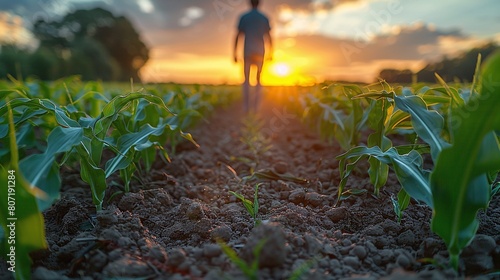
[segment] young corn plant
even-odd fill
[[[129,94],[101,94],[102,88],[98,83],[92,82],[82,87],[74,76],[51,84],[40,82],[30,82],[25,83],[12,79],[12,85],[0,84],[0,188],[7,195],[9,186],[15,177],[16,218],[16,262],[15,273],[17,279],[29,279],[31,274],[30,251],[47,248],[42,212],[58,199],[61,182],[59,171],[62,165],[79,164],[81,177],[90,185],[93,201],[97,210],[101,210],[108,177],[117,171],[121,173],[127,185],[141,159],[146,169],[150,169],[158,149],[162,151],[163,146],[169,138],[182,137],[194,142],[190,134],[182,132],[182,128],[192,123],[188,113],[183,113],[187,108],[176,107],[174,114],[165,106],[174,107],[176,94],[161,97],[141,92],[133,92]],[[0,252],[5,256],[11,252],[4,251],[12,241],[8,239],[9,225],[4,222],[10,217],[9,202],[6,197],[0,200]],[[203,95],[204,100],[190,97],[190,104],[197,108],[208,108],[219,103],[210,104],[206,102],[226,102],[231,92],[227,92],[224,99],[215,98],[208,93]],[[103,153],[106,149],[115,153],[115,157],[103,163]],[[196,105],[197,101],[205,105]]]
[[[96,209],[101,211],[105,191],[107,187],[106,179],[116,171],[121,171],[122,175],[127,186],[135,169],[136,161],[141,158],[135,154],[152,147],[161,147],[160,142],[150,141],[154,136],[167,138],[174,134],[178,134],[194,142],[190,134],[183,133],[176,123],[176,116],[170,112],[160,97],[138,92],[116,96],[103,105],[97,118],[90,116],[84,111],[78,111],[77,106],[81,99],[77,100],[66,106],[60,106],[48,99],[30,98],[20,90],[14,92],[21,97],[12,100],[0,107],[0,115],[5,115],[7,111],[7,105],[12,108],[14,115],[14,124],[24,136],[29,129],[41,122],[44,130],[48,131],[40,153],[27,156],[20,161],[20,170],[30,170],[26,175],[26,179],[33,185],[38,187],[48,194],[48,199],[39,201],[41,211],[48,208],[58,196],[61,182],[59,175],[60,166],[68,159],[76,160],[80,165],[82,180],[89,184]],[[139,117],[144,113],[140,107],[145,104],[152,104],[165,113],[156,115],[156,123],[151,117],[154,113],[149,113],[149,119]],[[116,156],[105,163],[101,162],[103,153],[107,149],[116,152]],[[7,126],[4,118],[0,125],[0,137],[5,138],[7,134]],[[152,154],[150,149],[144,157],[149,159],[147,166],[151,165]],[[9,153],[7,147],[0,147],[3,157]],[[25,140],[30,137],[21,137],[17,141],[22,148],[26,144],[18,141]],[[134,121],[122,125],[127,116]],[[63,154],[63,162],[57,162],[55,158]],[[9,95],[13,91],[4,91],[0,94]],[[28,143],[27,148],[35,145]],[[154,128],[148,122],[156,124]]]
[[[458,268],[459,256],[463,248],[469,244],[478,229],[479,224],[477,213],[479,209],[486,209],[491,198],[492,182],[491,178],[496,176],[500,168],[500,147],[496,132],[500,131],[500,116],[496,113],[500,104],[500,53],[496,52],[485,64],[481,73],[481,79],[479,94],[473,94],[467,102],[452,110],[452,117],[449,122],[455,121],[455,125],[451,124],[451,136],[452,140],[451,145],[442,150],[437,160],[436,165],[430,177],[430,183],[434,201],[434,213],[430,227],[446,242],[450,256],[450,263],[456,269]]]
[[[232,157],[232,159],[242,162],[250,166],[250,174],[241,178],[241,183],[245,184],[250,181],[259,180],[279,180],[290,181],[298,183],[305,183],[307,180],[296,177],[289,173],[279,174],[273,170],[268,168],[262,169],[256,169],[259,167],[260,161],[263,156],[272,146],[270,139],[264,136],[261,132],[264,123],[254,115],[248,115],[244,121],[243,135],[241,141],[245,144],[251,155],[251,157]]]
[[[365,99],[369,104],[368,110],[369,114],[366,118],[366,124],[374,131],[367,137],[367,148],[373,148],[377,147],[382,151],[387,151],[393,147],[392,140],[387,136],[409,126],[408,123],[409,116],[400,110],[396,110],[393,98],[394,90],[391,86],[384,82],[381,83],[384,89],[380,92],[370,90],[369,92],[356,95],[351,98],[356,99]],[[389,165],[368,154],[365,154],[359,151],[359,147],[353,147],[344,155],[353,155],[346,160],[341,156],[341,166],[346,165],[346,167],[341,169],[341,180],[338,191],[338,197],[336,205],[338,205],[353,194],[359,194],[367,191],[363,189],[352,189],[344,191],[345,186],[350,175],[360,160],[367,158],[370,166],[368,172],[369,177],[374,189],[374,195],[378,196],[381,188],[386,184],[389,172]],[[394,147],[395,149],[402,150],[421,148],[413,145],[403,146]],[[404,196],[403,192],[400,196]]]
[[[393,168],[404,191],[395,206],[399,211],[407,205],[408,195],[425,203],[434,210],[430,228],[446,242],[450,256],[450,265],[458,270],[459,256],[463,248],[468,245],[476,233],[479,223],[476,217],[478,210],[488,207],[494,182],[500,168],[500,148],[496,131],[500,131],[500,118],[494,113],[500,104],[500,53],[496,53],[486,64],[482,71],[480,88],[477,94],[471,91],[471,95],[465,100],[457,91],[444,86],[450,100],[443,117],[435,110],[429,109],[425,96],[413,95],[393,96],[397,108],[410,115],[412,126],[417,135],[429,145],[434,167],[432,171],[423,169],[421,155],[414,150],[401,154],[395,147],[385,151],[378,147],[356,147],[340,156],[340,167],[345,174],[349,174],[355,164],[363,157],[369,156],[389,165]],[[436,102],[437,98],[429,98]]]
[[[14,272],[16,279],[31,279],[31,260],[29,254],[33,251],[47,248],[47,244],[45,236],[44,220],[36,200],[48,195],[34,186],[31,186],[25,178],[26,173],[21,170],[19,163],[19,158],[16,135],[14,127],[14,120],[12,111],[9,107],[7,114],[9,134],[8,140],[11,151],[9,161],[0,163],[0,190],[3,195],[0,201],[0,252],[6,259],[9,271]]]
[[[271,148],[271,144],[269,139],[265,137],[261,132],[261,130],[264,124],[263,121],[254,115],[248,115],[243,121],[243,134],[240,140],[246,147],[250,153],[250,157],[238,157],[234,159],[247,164],[250,166],[250,174],[254,174],[259,166],[263,154]]]
[[[304,121],[318,130],[322,137],[328,140],[336,140],[345,151],[359,143],[360,132],[365,126],[370,111],[365,100],[353,98],[356,96],[362,94],[362,89],[355,85],[333,85],[328,87],[324,87],[320,96],[310,93],[300,98],[299,102],[303,104],[303,113],[302,117]]]
[[[255,247],[253,251],[254,258],[251,263],[248,263],[244,260],[239,257],[238,256],[235,250],[230,247],[222,241],[217,241],[222,250],[230,260],[232,262],[241,270],[248,280],[258,280],[259,262],[259,257],[262,250],[266,242],[265,238],[264,240],[259,240],[259,243]]]
[[[246,199],[242,194],[231,191],[229,192],[233,195],[240,200],[243,204],[245,208],[252,218],[254,222],[254,226],[255,226],[259,225],[261,221],[257,218],[259,206],[258,197],[258,192],[259,186],[263,183],[259,183],[255,185],[253,201]]]

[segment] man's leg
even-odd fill
[[[257,111],[262,97],[261,78],[261,73],[263,65],[263,59],[264,58],[260,59],[256,62],[257,71],[256,72],[256,78],[257,82],[256,87],[254,99],[254,101],[252,105],[256,113]]]
[[[249,95],[250,87],[250,72],[251,64],[252,64],[249,58],[245,57],[244,60],[244,80],[245,78],[243,85],[243,101],[244,109],[245,113],[248,113],[250,109],[250,93]]]

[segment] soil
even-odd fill
[[[241,258],[250,262],[254,260],[254,249],[260,245],[258,279],[444,279],[457,278],[500,279],[494,272],[500,270],[500,196],[495,196],[487,210],[479,213],[481,223],[477,236],[462,253],[459,273],[446,267],[448,255],[443,241],[430,230],[431,209],[413,200],[398,224],[390,199],[401,188],[393,174],[377,198],[373,194],[373,189],[367,176],[367,165],[360,165],[349,180],[347,188],[365,189],[369,192],[351,197],[335,208],[339,177],[338,162],[334,157],[342,152],[336,143],[326,143],[286,108],[267,98],[256,116],[264,123],[259,133],[261,144],[269,144],[269,149],[256,154],[241,140],[249,131],[243,120],[249,120],[238,105],[219,110],[191,131],[201,148],[186,142],[179,145],[170,163],[158,160],[150,172],[145,172],[133,182],[131,193],[117,195],[105,203],[103,212],[96,214],[88,186],[80,180],[78,170],[64,169],[61,199],[44,213],[49,250],[33,253],[33,279],[247,279],[241,270],[227,257],[216,240],[222,241],[235,250]],[[257,225],[239,200],[228,191],[234,191],[253,201],[255,182],[240,183],[236,176],[243,178],[257,161],[256,168],[306,179],[307,182],[281,180],[263,180],[258,191],[259,208],[257,217],[261,222]],[[112,187],[106,195],[108,199],[119,189]],[[0,269],[5,271],[5,263],[1,262]]]

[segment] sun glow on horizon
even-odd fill
[[[273,67],[272,65],[272,70],[274,74],[281,77],[285,77],[290,74],[290,66],[287,64],[283,62],[278,62],[280,63],[274,63]]]
[[[290,52],[279,49],[274,54],[274,60],[265,63],[262,75],[262,84],[272,86],[284,86],[307,85],[314,83],[311,78],[304,74],[303,69],[310,64],[309,60]]]

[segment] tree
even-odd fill
[[[432,83],[436,82],[435,73],[439,74],[446,82],[457,81],[464,82],[470,82],[472,81],[478,56],[481,53],[483,62],[491,53],[498,49],[498,45],[494,43],[489,43],[480,47],[474,48],[454,58],[443,57],[441,61],[427,64],[426,66],[415,74],[418,81]],[[412,74],[410,70],[384,69],[379,74],[379,78],[383,79],[390,83],[412,83]]]
[[[418,82],[434,82],[436,81],[434,73],[438,73],[445,81],[449,81],[458,80],[462,82],[472,82],[473,77],[479,52],[482,56],[483,61],[499,47],[494,43],[489,43],[480,47],[474,48],[454,58],[449,58],[445,56],[440,62],[430,63],[417,73]]]
[[[30,53],[13,45],[5,45],[1,46],[0,59],[0,78],[4,78],[10,75],[18,79],[25,77],[27,73],[25,72],[28,67],[26,67],[27,63],[27,59]]]
[[[412,76],[413,74],[411,70],[407,69],[402,70],[390,69],[384,69],[380,71],[379,78],[384,80],[389,83],[411,83],[412,81]]]
[[[34,23],[34,34],[40,41],[40,47],[52,48],[61,58],[71,61],[69,68],[74,69],[81,69],[86,72],[84,77],[93,77],[90,71],[94,71],[100,79],[107,80],[115,79],[125,81],[130,79],[139,80],[139,71],[149,58],[149,49],[142,41],[139,34],[129,20],[121,15],[117,17],[110,12],[101,8],[95,8],[90,10],[77,10],[65,16],[58,21],[51,21],[39,20]],[[71,57],[67,57],[68,52]]]
[[[44,47],[39,47],[35,52],[28,56],[28,63],[30,72],[28,74],[36,77],[42,80],[53,80],[60,76],[61,70],[61,66],[62,60],[58,58],[54,51],[48,48]]]

